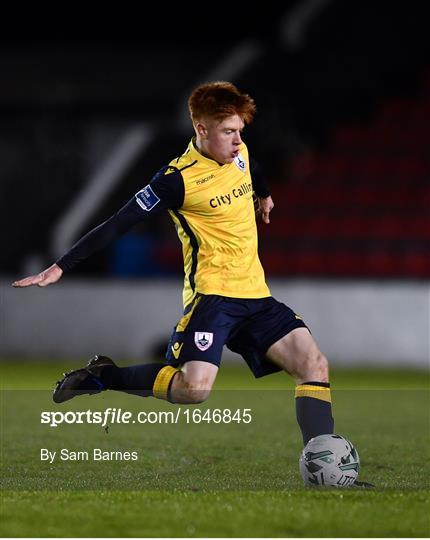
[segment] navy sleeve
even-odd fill
[[[184,195],[184,186],[181,173],[177,169],[165,167],[156,174],[148,185],[141,190],[124,206],[106,221],[92,230],[80,239],[69,251],[55,262],[64,272],[70,270],[94,253],[104,248],[138,223],[169,208],[178,208],[183,205]]]
[[[152,179],[150,183],[135,195],[136,202],[147,216],[150,213],[157,213],[163,210],[180,208],[183,204],[185,193],[183,179],[179,169],[172,167],[163,167]]]
[[[263,172],[261,166],[250,156],[250,168],[253,186],[255,193],[258,197],[265,198],[270,196],[270,191]]]

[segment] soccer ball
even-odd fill
[[[360,463],[358,453],[350,441],[339,435],[325,434],[312,438],[306,445],[301,454],[299,463],[302,477],[306,486],[318,486],[347,487],[352,485],[358,477]]]

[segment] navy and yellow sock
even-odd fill
[[[160,399],[171,401],[170,396],[170,388],[174,377],[180,370],[171,366],[164,366],[158,373],[154,382],[153,389],[153,396]]]
[[[309,440],[318,435],[333,433],[334,427],[334,421],[332,415],[330,385],[329,383],[319,382],[306,382],[297,386],[295,391],[296,411],[296,415],[302,434],[305,446]]]
[[[116,366],[104,366],[99,378],[107,388],[125,392],[144,397],[153,396],[159,399],[169,400],[169,392],[171,384],[176,373],[181,370],[168,365],[157,363],[151,363],[120,368]]]

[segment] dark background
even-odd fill
[[[126,6],[86,13],[82,7],[63,6],[63,12],[26,13],[24,18],[4,19],[0,51],[0,228],[2,236],[2,272],[17,275],[40,270],[58,257],[51,241],[58,223],[124,132],[136,125],[146,124],[155,134],[151,143],[123,174],[107,198],[80,224],[74,240],[117,210],[163,166],[183,151],[192,135],[191,122],[186,129],[181,122],[188,93],[233,58],[238,49],[256,52],[253,62],[236,65],[228,78],[255,98],[259,112],[244,136],[252,154],[265,169],[275,203],[270,228],[260,227],[260,254],[268,275],[349,278],[430,278],[430,67],[425,2],[362,2],[334,0],[328,1],[289,1],[278,7],[266,6],[251,10],[242,5],[169,6],[154,6],[152,14],[128,11]],[[180,246],[168,217],[164,216],[137,228],[74,270],[74,275],[133,277],[179,275],[183,271]]]

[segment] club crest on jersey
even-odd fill
[[[139,205],[143,210],[148,211],[152,210],[160,201],[160,200],[157,196],[152,189],[150,185],[148,185],[135,194],[136,200]]]
[[[234,158],[234,162],[241,172],[245,172],[246,170],[246,163],[241,154],[240,153]]]
[[[213,342],[213,333],[209,332],[195,332],[194,341],[195,341],[195,345],[202,351],[204,351],[210,348]]]

